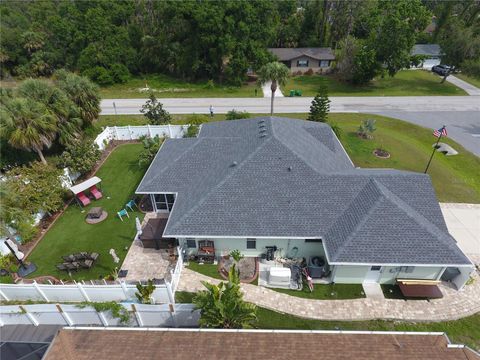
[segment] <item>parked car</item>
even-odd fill
[[[451,69],[451,67],[446,65],[436,65],[432,67],[432,72],[436,73],[439,75],[443,76],[447,74]]]

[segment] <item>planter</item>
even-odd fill
[[[373,152],[373,153],[377,158],[386,159],[390,158],[390,153],[385,150],[379,149],[375,149]]]

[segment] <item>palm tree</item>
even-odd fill
[[[98,116],[100,112],[100,98],[98,86],[90,81],[88,78],[64,71],[63,69],[55,73],[56,81],[58,87],[63,90],[79,109],[81,118],[83,121],[84,125],[91,124]]]
[[[230,269],[227,283],[221,282],[217,285],[211,284],[207,282],[202,282],[207,289],[203,291],[198,292],[193,301],[195,308],[201,310],[201,316],[199,321],[200,327],[223,328],[237,328],[250,327],[257,320],[256,313],[256,305],[247,303],[243,299],[243,295],[240,289],[239,273],[237,272],[234,264]]]
[[[65,92],[44,80],[36,79],[27,79],[18,86],[17,94],[22,97],[34,100],[41,103],[57,117],[58,136],[59,142],[63,145],[67,145],[73,143],[80,136],[82,121],[80,117],[80,112],[77,106],[68,97]]]
[[[44,147],[49,148],[56,136],[57,128],[57,118],[42,104],[35,101],[23,98],[14,98],[5,105],[2,105],[0,109],[0,118],[2,118],[2,123],[0,126],[0,136],[8,141],[11,146],[15,148],[23,149],[37,152],[43,164],[47,164],[42,151]]]
[[[274,107],[274,96],[278,86],[279,85],[284,87],[289,76],[290,72],[287,66],[282,63],[278,62],[271,62],[261,67],[258,73],[258,82],[262,85],[270,81],[271,81],[271,115],[273,115]]]

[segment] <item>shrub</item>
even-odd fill
[[[331,126],[332,130],[339,139],[342,137],[343,133],[343,131],[340,126],[336,123],[330,123],[329,125]]]
[[[140,302],[144,304],[150,304],[151,302],[151,298],[153,293],[156,288],[156,286],[154,285],[152,280],[148,280],[146,285],[138,284],[137,283],[136,287],[138,291],[135,294],[135,295],[139,301]]]
[[[101,151],[99,150],[97,145],[91,140],[85,140],[83,141],[79,141],[73,144],[67,146],[65,151],[61,154],[61,163],[64,167],[68,167],[72,172],[77,172],[83,175],[91,171],[99,160],[101,155]]]
[[[246,119],[251,117],[250,113],[249,113],[245,111],[236,111],[235,109],[231,109],[226,115],[226,120],[227,120]]]
[[[322,84],[320,88],[319,92],[315,97],[311,103],[310,112],[307,118],[308,121],[326,122],[327,120],[328,113],[330,109],[330,101],[328,97],[328,91],[326,86]]]
[[[367,120],[363,120],[358,129],[358,130],[357,134],[362,137],[366,139],[372,139],[373,137],[372,133],[376,130],[376,125],[375,127],[376,121],[373,119],[365,119]]]
[[[312,70],[311,68],[307,70],[304,74],[305,75],[310,76],[314,74],[313,68]]]
[[[145,136],[140,138],[144,146],[144,150],[140,153],[139,158],[139,166],[144,167],[150,164],[155,156],[164,140],[164,138],[160,138],[158,135],[153,138],[150,138]]]
[[[209,79],[205,85],[206,90],[207,89],[211,89],[215,88],[215,84],[213,80],[211,78],[210,81]]]
[[[100,85],[110,85],[114,83],[114,80],[111,74],[106,68],[100,66],[96,66],[94,67],[84,71],[83,73],[93,81]]]
[[[110,73],[112,78],[115,83],[124,83],[128,81],[130,77],[130,73],[128,69],[125,65],[117,63],[112,65],[110,69]]]
[[[462,72],[463,72],[468,75],[470,75],[474,77],[480,78],[480,60],[476,59],[478,60],[467,60],[463,62],[461,66]]]

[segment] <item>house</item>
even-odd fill
[[[424,59],[419,67],[419,68],[430,69],[434,66],[440,64],[443,53],[440,47],[440,45],[436,44],[415,44],[411,51],[411,56],[420,56]]]
[[[327,281],[339,283],[361,283],[365,281],[394,284],[397,278],[439,280],[447,269],[453,282],[460,288],[464,285],[473,269],[473,265],[458,247],[454,238],[449,234],[430,180],[427,174],[387,169],[360,169],[355,167],[332,130],[327,124],[277,117],[260,117],[245,120],[204,123],[197,138],[168,139],[164,142],[137,189],[136,194],[149,194],[155,211],[169,213],[163,236],[176,239],[190,254],[198,251],[199,240],[212,240],[217,256],[228,254],[231,250],[238,249],[246,256],[259,257],[275,245],[277,256],[323,258],[331,270]]]
[[[292,73],[300,72],[304,73],[309,70],[312,70],[317,73],[318,72],[324,73],[330,71],[331,64],[335,57],[331,48],[269,48],[268,50],[290,69]]]
[[[391,360],[414,360],[422,358],[441,360],[479,360],[480,356],[477,352],[464,345],[452,344],[444,332],[402,332],[386,331],[378,332],[334,330],[305,331],[285,330],[251,330],[150,328],[146,329],[134,328],[97,328],[65,328],[60,330],[45,354],[44,360],[118,359],[164,359],[189,360],[201,356],[202,359],[270,359],[281,360],[322,358],[326,359]]]

